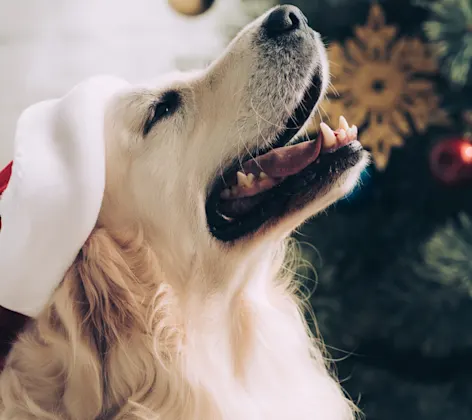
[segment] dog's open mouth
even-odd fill
[[[328,125],[321,123],[319,136],[314,140],[296,136],[309,117],[319,97],[319,92],[314,87],[305,97],[295,111],[285,129],[270,150],[258,150],[230,166],[216,181],[211,190],[206,206],[209,229],[216,238],[223,241],[233,241],[255,232],[267,221],[281,217],[313,200],[348,169],[357,164],[362,158],[363,148],[357,140],[357,127],[348,125],[344,117],[340,117],[339,126],[334,132]]]

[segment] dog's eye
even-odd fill
[[[150,108],[149,114],[144,126],[144,135],[147,135],[157,122],[172,115],[178,108],[181,102],[181,99],[179,93],[175,91],[169,91],[162,96],[160,100],[154,103]]]

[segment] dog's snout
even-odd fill
[[[297,7],[286,5],[275,9],[267,16],[263,25],[269,37],[274,38],[302,28],[307,25],[307,19]]]

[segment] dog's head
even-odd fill
[[[168,241],[192,241],[190,249],[218,248],[228,250],[232,247],[270,241],[278,242],[300,224],[344,195],[354,186],[366,162],[366,154],[357,140],[330,149],[323,144],[323,135],[316,141],[302,143],[295,139],[325,93],[329,80],[329,67],[324,46],[318,34],[308,26],[305,16],[294,6],[282,6],[271,10],[249,25],[237,36],[220,58],[203,71],[184,74],[173,74],[152,85],[133,87],[119,95],[110,106],[107,117],[107,189],[101,220],[115,220],[119,224],[138,221],[146,226],[148,231]]]

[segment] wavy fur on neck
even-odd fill
[[[273,339],[271,329],[291,327],[300,341],[299,356],[306,357],[301,347],[311,340],[297,304],[292,281],[287,283],[287,271],[281,270],[281,259],[273,271],[283,275],[270,280],[275,303],[273,307],[265,307],[267,301],[259,305],[242,290],[233,297],[231,306],[226,309],[232,313],[217,312],[228,320],[222,322],[228,331],[216,331],[214,336],[205,337],[208,331],[200,319],[193,323],[185,318],[186,309],[180,306],[186,300],[176,294],[160,267],[156,254],[146,242],[141,231],[126,235],[112,234],[103,227],[94,231],[53,297],[49,306],[26,330],[15,344],[0,382],[1,404],[1,419],[159,419],[216,419],[260,419],[265,407],[258,407],[254,397],[262,391],[259,383],[267,373],[266,366],[257,366],[260,356],[270,358],[283,363],[272,368],[298,369],[297,360],[291,360],[292,354],[275,354],[287,346],[280,341],[279,348],[264,348],[263,338]],[[325,374],[320,349],[310,346],[318,384],[304,383],[303,376],[297,378],[303,395],[303,386],[315,386],[322,394],[312,398],[332,398],[330,413],[323,410],[316,415],[296,417],[317,419],[350,418],[350,407],[332,379]],[[228,338],[209,359],[203,354],[215,339]],[[285,418],[283,411],[286,404],[275,399],[272,404],[280,404],[281,418]],[[261,332],[269,320],[281,322]],[[213,361],[216,368],[192,365]],[[208,297],[208,306],[216,309],[218,304]],[[214,309],[202,309],[209,317]],[[275,384],[268,383],[268,393]],[[305,410],[292,406],[291,410]]]

